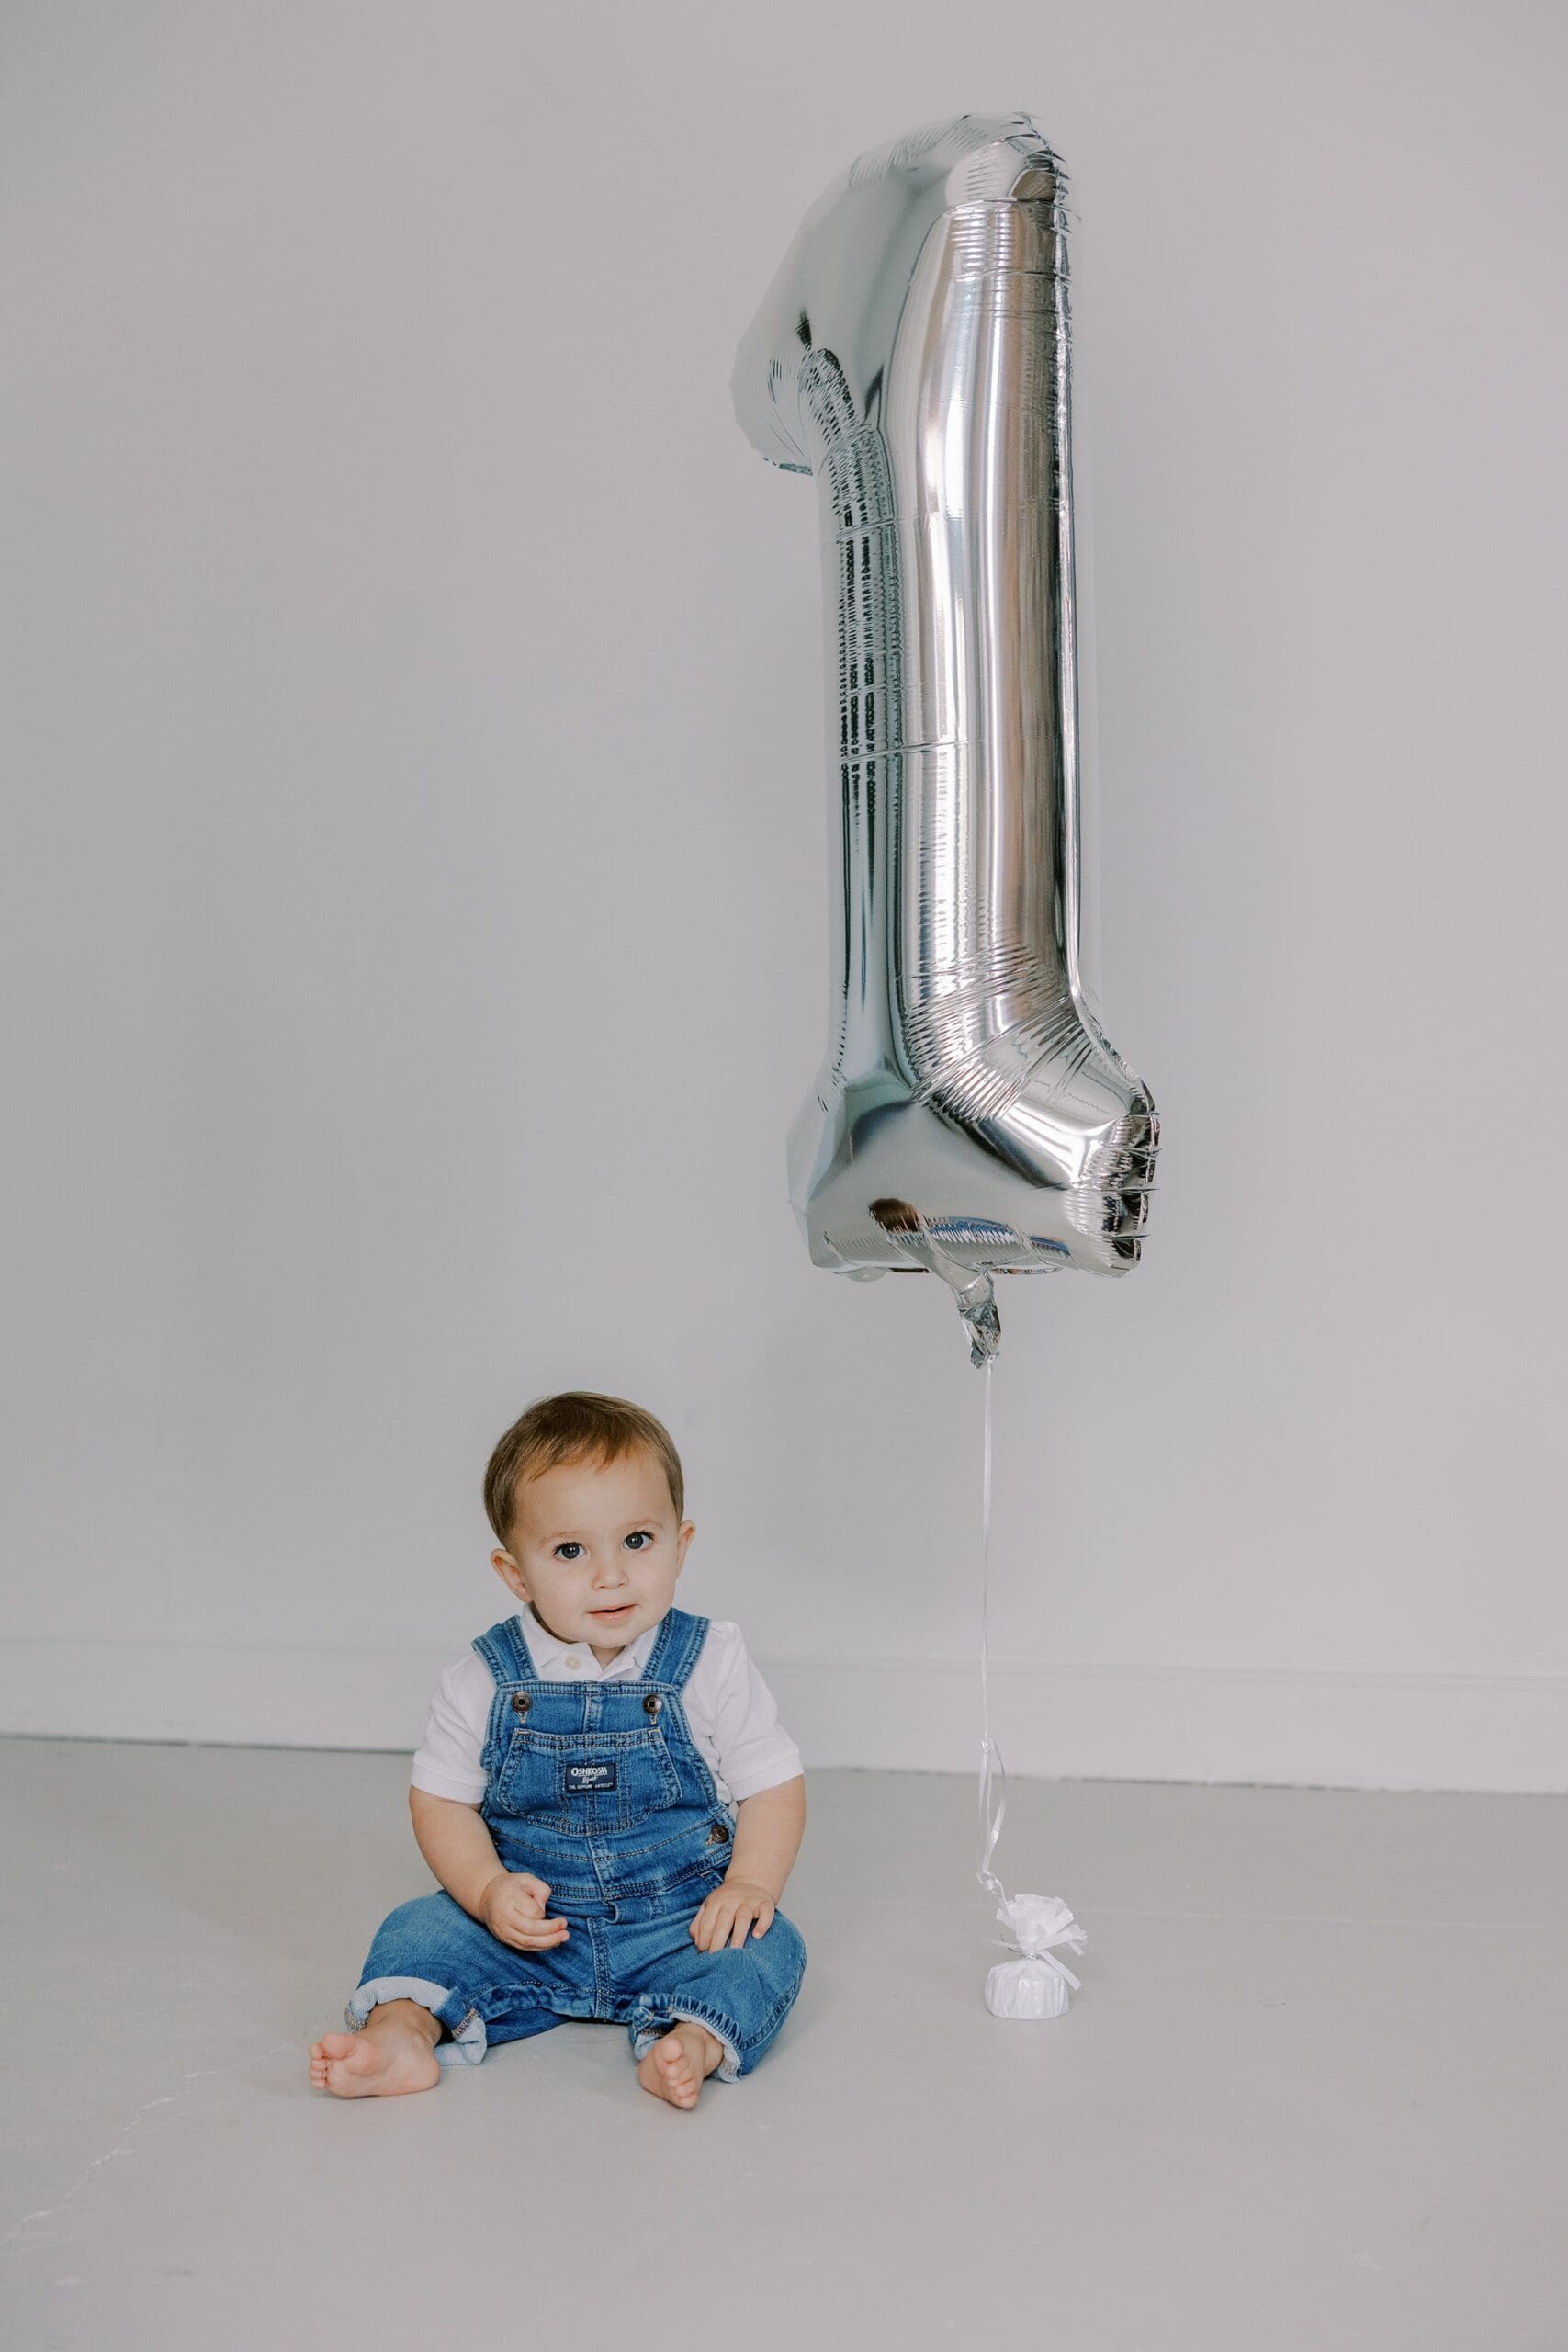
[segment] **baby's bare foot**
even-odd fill
[[[365,2027],[355,2032],[329,2032],[310,2047],[310,2083],[342,2097],[404,2094],[432,2088],[438,2083],[441,2070],[434,2052],[440,2024],[429,2012],[416,2011],[417,2004],[400,2002],[377,2005]]]
[[[681,2019],[662,2039],[651,2045],[638,2064],[638,2079],[645,2088],[680,2108],[695,2107],[703,2079],[723,2061],[724,2044],[695,2021]]]

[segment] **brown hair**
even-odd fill
[[[568,1463],[587,1459],[607,1464],[642,1447],[656,1456],[666,1476],[678,1521],[683,1515],[683,1475],[680,1459],[667,1430],[654,1416],[626,1400],[592,1392],[573,1391],[548,1396],[533,1404],[497,1442],[485,1473],[484,1503],[489,1521],[503,1548],[509,1546],[519,1489],[527,1477]]]

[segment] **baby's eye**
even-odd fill
[[[640,1551],[651,1544],[655,1539],[649,1531],[638,1531],[629,1534],[626,1540],[626,1547]]]
[[[571,1561],[581,1555],[583,1546],[576,1541],[568,1541],[557,1545],[555,1549],[555,1556]]]

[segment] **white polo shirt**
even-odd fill
[[[737,1623],[710,1619],[706,1638],[681,1697],[694,1739],[714,1776],[721,1802],[728,1806],[803,1773],[799,1747],[778,1723],[776,1704],[747,1651]],[[423,1739],[412,1760],[412,1784],[440,1797],[477,1804],[484,1795],[488,1780],[480,1761],[496,1685],[490,1666],[471,1648],[443,1672],[432,1702]],[[564,1681],[640,1678],[663,1621],[647,1629],[601,1669],[588,1642],[563,1643],[548,1631],[526,1603],[518,1611],[538,1678]]]

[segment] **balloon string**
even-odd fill
[[[979,1826],[981,1851],[976,1875],[982,1884],[1004,1902],[1008,1899],[1002,1883],[990,1871],[990,1860],[1001,1830],[1006,1806],[1006,1774],[999,1750],[991,1737],[988,1696],[988,1583],[991,1532],[993,1476],[992,1363],[988,1358],[984,1366],[985,1390],[981,1532],[981,1680],[983,1738],[979,1784]],[[993,1756],[1001,1782],[993,1818],[990,1806]]]

